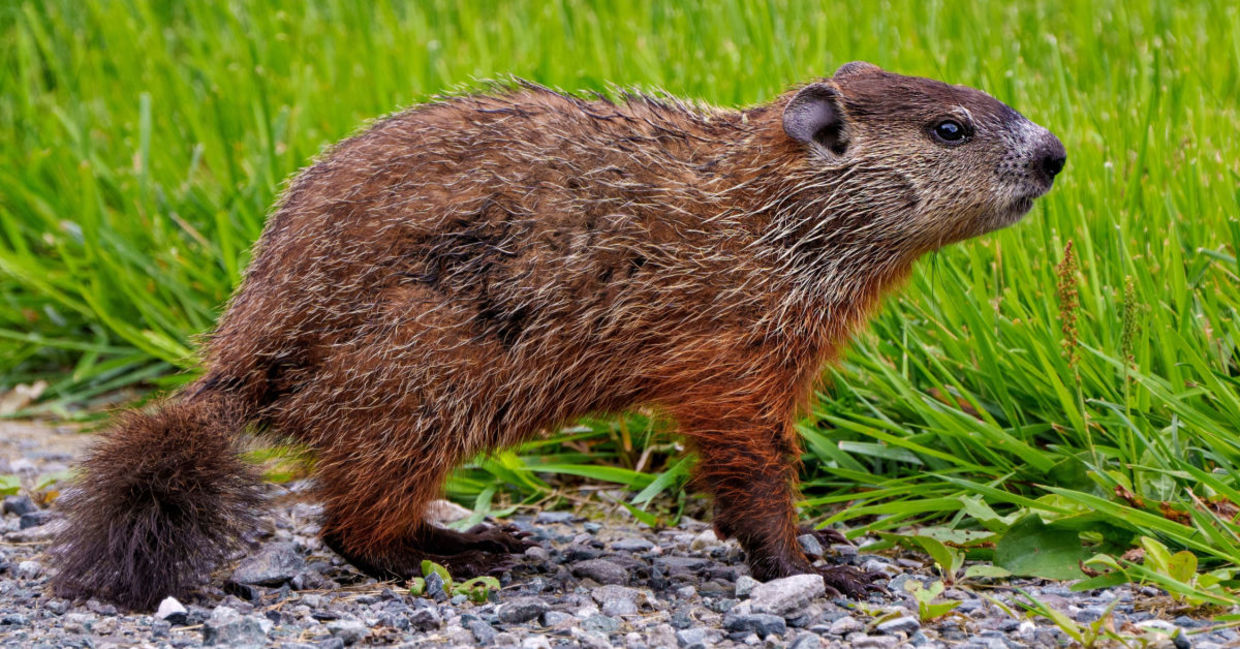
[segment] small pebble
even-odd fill
[[[0,506],[4,514],[9,515],[21,516],[36,511],[37,507],[29,496],[23,495],[10,495],[4,497],[2,506]]]
[[[572,570],[573,576],[592,579],[601,584],[623,584],[627,583],[629,575],[625,569],[613,562],[603,559],[591,559],[585,561],[581,561],[573,565]]]
[[[845,636],[849,634],[861,631],[865,628],[864,624],[858,620],[852,617],[845,616],[834,621],[830,626],[828,633],[835,636]]]
[[[369,635],[370,631],[366,624],[360,621],[354,620],[342,620],[328,622],[327,627],[328,631],[335,637],[340,639],[346,646],[354,644],[358,642]]]
[[[160,602],[156,614],[158,619],[167,621],[171,625],[183,626],[187,624],[188,618],[188,613],[184,606],[176,599],[172,597],[168,597]]]
[[[535,619],[548,612],[549,606],[543,599],[535,597],[523,597],[510,600],[501,604],[498,610],[498,617],[501,622],[512,624],[520,624]]]
[[[807,555],[814,556],[823,556],[825,551],[821,543],[815,535],[811,534],[805,534],[798,537],[798,541],[802,549]]]
[[[749,596],[755,587],[762,583],[747,575],[742,575],[736,580],[734,593],[737,598],[745,598]]]
[[[876,626],[876,630],[884,634],[894,634],[899,633],[910,634],[920,629],[920,622],[916,617],[908,616],[903,616],[880,623]]]
[[[31,560],[28,560],[19,562],[14,575],[19,579],[34,579],[38,577],[42,574],[43,568],[42,564],[37,561]]]
[[[724,619],[724,625],[727,630],[734,633],[747,633],[751,632],[763,638],[772,635],[783,635],[786,630],[786,624],[783,618],[775,615],[767,614],[732,615]]]
[[[646,552],[654,548],[654,544],[648,540],[640,538],[627,538],[615,541],[611,545],[611,549],[618,552],[626,552],[633,553]]]
[[[537,514],[534,522],[537,524],[565,524],[573,522],[577,517],[574,513],[565,511],[545,511]]]

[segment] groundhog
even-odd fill
[[[508,526],[456,532],[424,522],[424,512],[453,468],[476,455],[512,446],[582,415],[649,407],[671,419],[697,456],[697,481],[714,499],[714,530],[738,541],[757,580],[819,572],[832,592],[858,597],[874,586],[870,576],[846,566],[815,567],[799,546],[796,508],[799,444],[793,425],[820,374],[887,290],[899,284],[920,254],[1018,222],[1065,165],[1065,150],[1057,137],[981,91],[853,63],[755,108],[728,110],[645,93],[583,97],[519,81],[436,100],[387,117],[333,148],[293,180],[267,222],[243,281],[204,346],[203,376],[155,407],[122,414],[81,465],[81,487],[62,498],[69,525],[55,547],[58,594],[102,598],[140,609],[201,584],[255,522],[261,499],[255,472],[238,457],[240,434],[247,431],[294,441],[312,449],[325,544],[368,575],[406,580],[429,558],[464,576],[502,569],[529,541]]]

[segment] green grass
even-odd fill
[[[569,89],[602,88],[607,82],[651,86],[725,105],[753,104],[851,59],[866,59],[893,70],[982,87],[1057,133],[1069,149],[1069,163],[1055,189],[1020,226],[943,251],[921,262],[906,290],[888,304],[829,379],[811,417],[805,420],[807,497],[810,512],[868,530],[931,522],[1003,532],[1015,513],[1036,512],[1054,527],[1079,530],[1098,550],[1128,547],[1143,534],[1199,555],[1203,570],[1240,566],[1240,526],[1233,520],[1240,497],[1240,348],[1240,137],[1240,9],[1226,3],[1000,3],[669,3],[647,1],[512,3],[422,2],[399,8],[341,1],[260,3],[53,0],[0,5],[0,390],[42,378],[51,384],[43,400],[22,414],[72,415],[121,387],[176,386],[194,366],[192,337],[211,327],[285,178],[366,120],[478,79],[513,74]],[[637,418],[583,424],[576,432],[487,459],[455,477],[450,492],[485,506],[500,489],[531,499],[544,497],[546,474],[584,475],[640,490],[640,499],[680,488],[688,465],[676,461],[672,438]],[[1065,344],[1064,321],[1075,321],[1074,346]],[[1064,315],[1062,295],[1073,290],[1077,306]],[[1062,264],[1069,243],[1076,261]]]

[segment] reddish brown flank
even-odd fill
[[[255,486],[235,456],[234,437],[245,429],[293,439],[315,449],[325,542],[363,571],[383,577],[409,578],[428,556],[461,574],[492,571],[527,543],[505,528],[451,532],[423,522],[424,511],[452,468],[477,454],[510,446],[579,416],[651,405],[672,417],[699,456],[699,482],[715,496],[717,532],[739,539],[759,580],[816,570],[796,543],[795,485],[799,448],[793,425],[820,373],[879,300],[925,251],[1014,222],[1050,184],[1047,158],[1063,155],[1055,137],[983,93],[851,63],[838,74],[742,112],[688,104],[669,97],[630,95],[619,102],[570,96],[524,83],[434,102],[387,118],[337,146],[293,181],[262,235],[246,276],[205,348],[204,377],[154,409],[122,416],[83,468],[91,493],[71,501],[71,528],[60,541],[59,593],[100,596],[143,609],[202,580],[240,530],[250,525]],[[870,578],[850,568],[826,568],[827,585],[852,596],[864,592]],[[943,140],[946,119],[969,131],[965,142]]]

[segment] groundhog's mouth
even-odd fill
[[[999,211],[995,218],[986,226],[985,231],[991,231],[1011,226],[1020,221],[1032,208],[1037,195],[1024,195],[1013,199],[1009,204],[1006,210]]]

